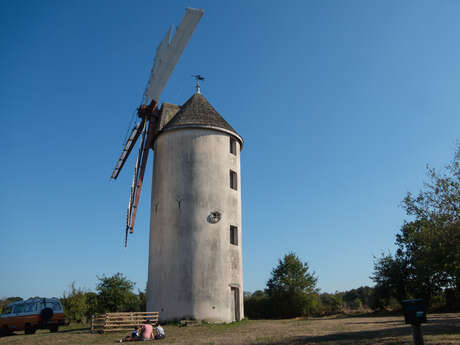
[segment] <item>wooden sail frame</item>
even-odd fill
[[[157,48],[153,66],[144,96],[143,104],[138,108],[138,115],[142,120],[132,130],[113,171],[111,176],[112,180],[117,178],[127,159],[138,139],[142,135],[141,141],[134,171],[126,219],[125,242],[125,248],[127,244],[128,233],[133,233],[144,175],[148,159],[149,149],[152,148],[153,142],[155,136],[160,115],[158,108],[159,101],[161,94],[186,46],[192,35],[204,12],[202,9],[187,8],[185,13],[171,40],[172,28],[171,26]]]

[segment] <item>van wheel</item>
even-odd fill
[[[58,325],[52,325],[54,326],[50,326],[49,331],[53,333],[58,332]]]
[[[11,335],[12,333],[9,329],[7,325],[4,325],[0,330],[0,335],[5,336]]]
[[[29,324],[26,324],[25,327],[24,331],[26,335],[27,334],[34,334],[36,330],[36,329]]]

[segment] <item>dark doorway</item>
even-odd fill
[[[240,308],[239,304],[240,304],[239,292],[239,288],[235,287],[231,287],[231,292],[232,304],[231,302],[232,310],[232,321],[239,321],[240,319]]]

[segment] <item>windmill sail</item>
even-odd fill
[[[112,179],[116,179],[125,162],[136,142],[136,141],[140,134],[142,130],[145,121],[143,118],[142,121],[135,126],[132,131],[123,149],[120,157],[112,173],[111,177]]]
[[[157,48],[153,66],[148,84],[144,94],[143,104],[138,109],[138,115],[142,120],[132,131],[113,172],[111,178],[116,179],[128,156],[132,150],[138,138],[142,134],[142,138],[136,163],[134,173],[126,219],[125,242],[126,247],[128,233],[133,233],[133,229],[136,217],[137,211],[145,170],[147,163],[149,151],[152,146],[158,127],[158,122],[160,118],[158,107],[160,95],[194,31],[204,12],[200,9],[195,9],[187,8],[184,16],[171,39],[172,29],[171,26],[163,39]]]
[[[165,36],[157,48],[153,66],[148,84],[144,94],[144,105],[152,105],[152,112],[158,104],[160,95],[166,84],[186,46],[204,12],[200,9],[187,8],[185,14],[174,35],[171,41],[172,28],[171,26]],[[127,159],[139,136],[144,125],[145,117],[143,117],[142,122],[135,127],[126,143],[119,159],[113,171],[111,178],[116,179]]]
[[[127,211],[126,229],[125,238],[125,248],[127,245],[127,239],[128,233],[130,229],[132,216],[133,206],[132,208],[134,202],[138,184],[139,172],[139,167],[141,159],[142,153],[144,151],[146,132],[147,132],[146,127],[146,121],[144,124],[142,132],[142,136],[139,148],[139,152],[137,158],[135,166],[133,178],[130,195],[128,208]]]
[[[200,9],[195,9],[187,8],[185,14],[171,41],[170,38],[172,29],[170,28],[161,42],[157,49],[153,67],[148,85],[145,91],[144,100],[144,104],[149,104],[152,100],[158,103],[161,94],[188,42],[194,31],[204,12]]]
[[[153,140],[154,128],[152,122],[150,122],[148,127],[146,140],[142,149],[142,154],[140,151],[138,159],[142,155],[141,159],[140,170],[135,174],[136,184],[133,197],[134,203],[130,205],[130,209],[128,211],[129,216],[126,230],[133,234],[133,230],[136,217],[140,194],[143,182],[143,179],[148,158],[150,146]]]

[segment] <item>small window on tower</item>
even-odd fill
[[[237,190],[237,176],[236,172],[235,172],[231,170],[230,171],[230,187],[235,190]]]
[[[230,226],[230,243],[234,245],[238,245],[238,228],[235,226]]]
[[[234,138],[230,138],[230,153],[233,153],[231,154],[235,155],[237,154],[236,151],[236,140]]]

